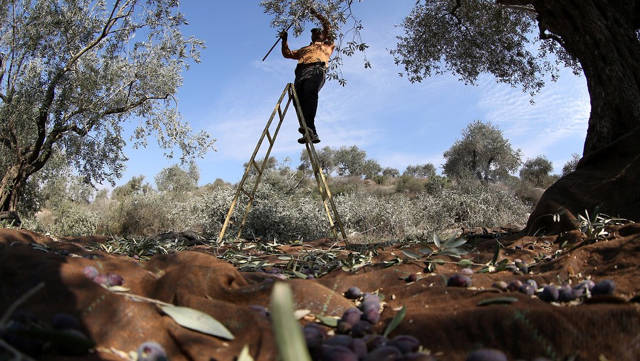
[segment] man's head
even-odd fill
[[[311,30],[311,38],[312,42],[322,42],[326,40],[324,34],[323,30],[320,28],[314,28],[312,29]]]

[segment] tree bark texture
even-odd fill
[[[640,42],[635,32],[639,24],[638,1],[618,0],[540,0],[533,2],[541,29],[546,30],[560,37],[564,48],[579,60],[585,75],[591,102],[591,113],[584,148],[584,155],[594,152],[612,143],[640,126]]]
[[[640,222],[640,141],[640,47],[640,41],[636,32],[640,25],[640,0],[532,0],[527,3],[533,5],[537,13],[542,36],[556,39],[568,52],[579,60],[585,75],[591,102],[591,111],[582,159],[578,163],[575,171],[563,177],[546,190],[529,219],[526,231],[531,234],[539,232],[557,233],[578,227],[578,215],[587,212],[592,216],[596,211]],[[559,223],[554,215],[561,215]]]

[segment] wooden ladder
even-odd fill
[[[322,197],[322,202],[328,218],[333,236],[338,239],[338,230],[346,246],[349,243],[325,176],[320,165],[319,159],[311,140],[311,133],[306,124],[294,85],[290,83],[285,87],[259,139],[252,155],[246,167],[242,178],[238,185],[218,238],[218,245],[222,244],[232,216],[241,194],[246,194],[248,200],[237,234],[237,239],[241,238],[243,228],[254,201],[254,197],[265,170],[273,147],[290,105],[293,102],[300,128],[304,129],[305,146],[310,160],[319,191]],[[265,156],[259,165],[256,158],[266,137],[268,148]],[[251,174],[253,168],[258,176],[250,191],[245,190],[245,185]],[[270,129],[277,113],[279,119],[275,131],[271,134]],[[281,106],[286,96],[287,98],[284,110]]]

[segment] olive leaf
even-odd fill
[[[228,329],[221,323],[206,313],[190,308],[171,305],[159,305],[160,309],[177,323],[182,326],[189,329],[233,341],[234,337]]]
[[[406,308],[404,305],[401,309],[394,317],[386,328],[383,334],[384,337],[387,337],[394,329],[398,327],[405,317],[406,315]]]
[[[237,361],[254,361],[254,359],[250,354],[249,346],[248,344],[244,346],[240,354],[237,359]]]

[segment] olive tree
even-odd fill
[[[480,121],[474,121],[464,129],[462,139],[456,141],[449,150],[444,153],[445,162],[444,167],[444,172],[448,177],[459,178],[475,177],[482,181],[494,181],[500,179],[517,170],[521,163],[520,151],[512,148],[509,141],[503,137],[502,132],[496,127],[489,123],[484,123]]]
[[[640,122],[640,61],[640,0],[585,0],[579,1],[557,0],[420,0],[403,22],[404,34],[399,39],[394,53],[397,63],[403,67],[410,80],[420,81],[427,77],[444,72],[454,73],[467,83],[474,83],[482,73],[492,74],[498,81],[521,87],[526,91],[536,92],[543,86],[545,77],[557,78],[559,66],[565,65],[585,74],[591,101],[591,111],[584,149],[585,155],[603,148],[635,129]]]
[[[340,147],[334,154],[334,161],[336,165],[338,175],[343,176],[362,176],[364,173],[364,168],[366,160],[366,152],[355,145],[350,147]]]
[[[550,177],[549,173],[553,170],[553,166],[551,162],[546,157],[542,156],[535,157],[537,158],[527,160],[523,165],[523,166],[519,173],[521,180],[528,182],[537,187],[544,187],[549,184]]]
[[[436,170],[434,165],[430,163],[419,165],[414,165],[416,166],[411,165],[407,166],[407,167],[403,173],[403,175],[410,176],[418,178],[428,178],[432,177],[436,175]]]
[[[573,153],[571,159],[566,162],[563,167],[562,171],[562,175],[564,176],[569,174],[575,171],[578,163],[581,159],[579,154]]]
[[[178,194],[196,190],[199,176],[199,171],[195,163],[191,163],[188,171],[183,170],[178,164],[163,169],[155,176],[155,180],[158,191],[163,192],[176,193]]]
[[[183,36],[181,29],[187,23],[175,0],[79,0],[75,1],[57,0],[42,1],[15,0],[0,2],[0,51],[2,55],[0,70],[0,182],[0,211],[16,209],[21,192],[29,178],[43,168],[57,147],[67,157],[67,161],[83,179],[92,182],[113,181],[120,176],[126,159],[123,153],[125,142],[123,123],[129,119],[138,121],[131,139],[137,147],[145,145],[149,136],[154,135],[169,157],[178,148],[182,159],[203,155],[214,143],[205,132],[195,134],[179,116],[174,97],[183,80],[181,74],[192,61],[199,61],[200,40]]]

